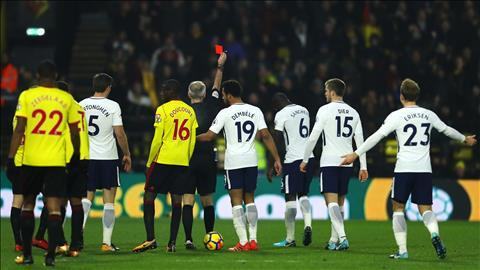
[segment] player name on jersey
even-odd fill
[[[275,130],[279,131],[283,133],[286,147],[286,151],[284,163],[291,163],[297,160],[302,160],[309,133],[310,123],[310,119],[308,110],[300,105],[291,104],[286,106],[275,115],[274,124],[275,122]],[[313,153],[312,155],[309,157],[313,157]]]

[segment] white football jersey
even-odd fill
[[[85,118],[88,124],[88,128],[90,151],[90,160],[113,160],[118,159],[118,155],[116,143],[114,136],[113,126],[123,126],[120,105],[116,102],[106,98],[96,97],[91,97],[85,99],[80,102],[85,111]]]
[[[344,155],[353,152],[352,140],[354,139],[357,145],[363,144],[363,132],[360,117],[356,110],[342,101],[334,101],[319,108],[316,117],[316,121],[309,139],[307,148],[313,150],[314,146],[320,135],[322,136],[322,142],[323,148],[320,163],[320,167],[340,166]],[[366,158],[365,153],[360,158],[360,169],[367,170]],[[306,151],[304,154],[304,161],[309,160]],[[345,166],[354,166],[351,164]]]
[[[449,127],[443,122],[438,117],[435,113],[427,109],[417,106],[409,106],[393,112],[386,118],[382,126],[359,147],[356,152],[358,154],[364,153],[370,149],[384,137],[388,136],[391,132],[395,132],[398,144],[397,161],[394,172],[432,172],[430,157],[430,140],[432,127],[452,138],[461,141],[465,140],[465,137],[457,131]]]
[[[255,138],[258,130],[261,130],[267,128],[262,111],[257,107],[243,103],[236,103],[238,104],[233,104],[227,108],[223,109],[218,113],[209,130],[217,134],[223,129],[226,142],[226,148],[224,166],[225,170],[229,170],[252,167],[258,166],[257,153],[255,147]]]
[[[286,151],[284,163],[291,163],[298,160],[302,160],[309,134],[310,126],[310,122],[309,113],[307,109],[299,105],[291,104],[284,107],[283,109],[276,113],[274,121],[275,125],[275,130],[283,132],[284,139],[285,141]],[[311,157],[313,157],[312,153]]]

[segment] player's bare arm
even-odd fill
[[[274,159],[274,168],[277,176],[281,175],[282,166],[280,158],[272,136],[268,130],[269,129],[261,129],[263,130],[259,130],[260,137],[261,137],[263,142],[273,157]]]
[[[217,61],[217,69],[214,81],[213,89],[221,90],[220,89],[223,75],[223,71],[224,65],[227,59],[227,56],[225,52],[223,52],[219,57]]]
[[[9,159],[14,157],[20,145],[25,131],[27,120],[26,118],[22,117],[17,117],[17,124],[15,129],[12,135],[10,147],[8,157]]]
[[[272,180],[274,169],[274,160],[271,155],[268,159],[267,178],[269,182],[272,182]],[[279,146],[283,146],[282,137],[283,136],[282,132],[275,130],[274,130],[272,134],[273,139],[275,143],[275,145]],[[277,148],[277,149],[282,160],[285,155],[285,149]]]
[[[216,138],[217,134],[210,130],[208,130],[208,131],[197,136],[197,141],[202,142],[206,142],[214,140]]]
[[[71,141],[73,146],[74,152],[76,155],[80,155],[80,138],[79,134],[78,123],[72,123],[74,124],[69,124]]]
[[[122,163],[124,166],[124,170],[128,173],[131,169],[131,157],[129,149],[128,141],[127,136],[124,130],[123,126],[114,126],[114,132],[121,149],[123,153]]]

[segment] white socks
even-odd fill
[[[312,225],[312,219],[311,206],[310,201],[309,201],[307,196],[301,196],[303,197],[299,198],[300,209],[304,218],[304,227],[308,227],[307,226],[311,227]]]
[[[337,232],[339,240],[341,241],[346,238],[343,221],[342,215],[338,203],[329,203],[328,206],[328,210],[332,225],[336,232]]]
[[[295,220],[297,212],[297,205],[296,201],[287,201],[286,203],[285,216],[285,223],[287,235],[286,239],[289,243],[296,239],[295,238]]]
[[[393,229],[396,242],[399,248],[399,253],[401,254],[407,252],[407,225],[405,219],[404,213],[402,212],[394,212],[393,214],[392,221]]]
[[[254,203],[251,203],[246,205],[246,215],[248,223],[249,237],[250,241],[255,240],[256,242],[257,238],[257,229],[258,213],[257,209]]]
[[[92,203],[91,201],[85,198],[81,200],[82,204],[82,205],[84,213],[83,227],[82,227],[84,230],[86,222],[89,215],[90,209],[91,209]]]
[[[430,233],[430,234],[432,238],[433,234],[439,235],[439,229],[437,220],[435,214],[430,210],[426,211],[422,214],[424,224],[425,225]]]
[[[245,245],[248,241],[247,237],[246,224],[246,220],[244,211],[242,205],[238,205],[232,207],[233,222],[235,230],[239,239],[240,244]]]
[[[109,245],[111,245],[111,240],[114,226],[115,222],[115,217],[114,204],[112,203],[106,203],[105,205],[104,203],[104,208],[102,220],[103,224],[103,243]]]
[[[331,236],[329,242],[337,243],[339,240],[338,234],[337,233],[333,225],[333,223],[331,223]],[[344,217],[344,208],[343,206],[339,206],[342,217],[342,221]]]

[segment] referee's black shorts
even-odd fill
[[[216,185],[216,178],[217,172],[216,163],[213,156],[212,158],[210,155],[205,155],[196,157],[191,160],[184,190],[184,194],[193,194],[197,191],[200,196],[203,196],[215,193]]]
[[[182,195],[184,194],[186,179],[188,175],[188,167],[186,166],[171,165],[161,164],[153,162],[147,172],[146,176],[145,191],[149,191],[162,194],[166,194],[168,193],[178,195]]]
[[[32,195],[37,196],[41,191],[44,197],[66,197],[67,193],[67,178],[66,167],[40,167],[24,165],[21,168],[21,176],[20,176],[22,183],[22,191],[23,195]]]

